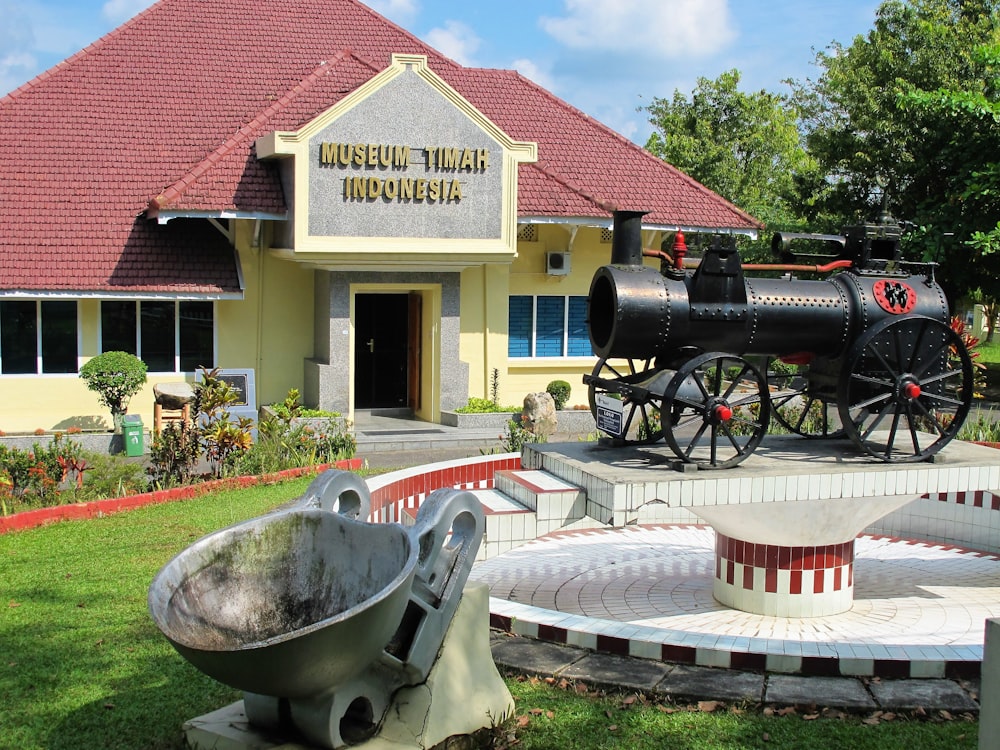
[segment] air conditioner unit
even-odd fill
[[[570,273],[571,263],[570,253],[566,252],[546,252],[546,273],[550,275],[567,275]]]

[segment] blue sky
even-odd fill
[[[369,0],[369,5],[463,65],[494,68],[514,68],[578,108],[641,144],[651,131],[645,113],[638,111],[655,97],[670,98],[676,89],[690,95],[699,77],[714,78],[731,67],[741,70],[744,90],[787,91],[781,80],[815,77],[814,54],[835,40],[845,44],[872,27],[878,0],[540,0],[505,0],[501,3],[472,0]],[[0,93],[5,93],[68,57],[152,3],[141,0],[0,0]]]

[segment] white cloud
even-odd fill
[[[731,25],[727,0],[619,0],[613,3],[606,0],[564,0],[566,15],[561,17],[544,17],[539,20],[543,30],[559,42],[572,49],[636,54],[645,58],[678,59],[712,54],[734,39],[735,33]]]
[[[38,62],[33,53],[36,37],[33,24],[29,17],[12,3],[0,2],[0,13],[4,18],[4,23],[0,31],[0,95],[16,88],[34,75],[38,67]]]
[[[513,61],[511,66],[522,75],[542,87],[551,92],[555,92],[557,87],[554,79],[551,75],[549,71],[544,69],[530,59],[524,58],[520,58]]]
[[[449,20],[445,22],[444,28],[434,28],[424,36],[425,41],[433,47],[448,57],[465,66],[475,66],[474,56],[482,41],[470,27],[458,21]]]
[[[107,0],[102,7],[102,13],[105,19],[113,24],[117,25],[134,16],[151,5],[152,5],[154,0]]]
[[[365,4],[378,13],[392,20],[397,24],[404,25],[415,18],[419,10],[419,3],[415,0],[366,0]]]
[[[37,59],[28,53],[12,53],[0,56],[0,97],[15,89],[34,76],[38,66]]]

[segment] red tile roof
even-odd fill
[[[220,294],[240,291],[234,253],[224,236],[205,221],[175,219],[163,226],[145,217],[149,207],[191,212],[279,214],[287,208],[274,166],[254,159],[253,140],[272,130],[295,130],[390,64],[391,53],[427,54],[430,67],[513,138],[539,143],[539,163],[519,167],[519,216],[606,217],[609,205],[648,210],[647,222],[670,226],[755,229],[757,222],[699,184],[514,72],[463,68],[355,0],[163,0],[54,68],[0,100],[0,150],[5,164],[0,179],[0,290]]]

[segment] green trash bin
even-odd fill
[[[123,419],[123,435],[126,455],[130,457],[138,457],[144,455],[144,442],[143,425],[140,415],[125,415]]]

